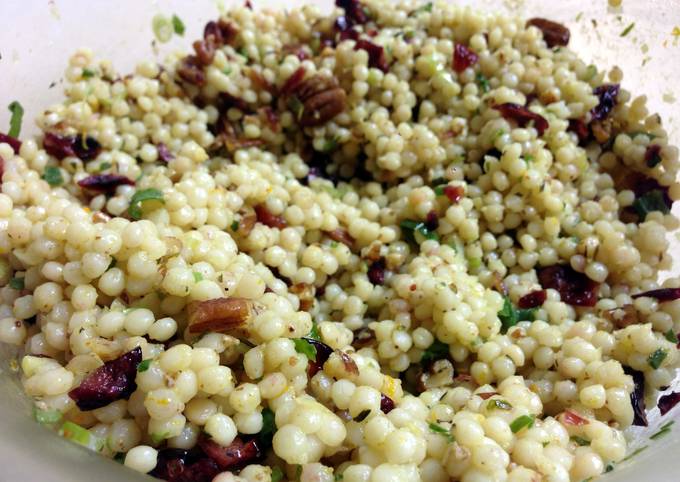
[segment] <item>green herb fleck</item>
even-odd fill
[[[502,331],[504,334],[507,330],[521,321],[535,321],[535,314],[538,308],[536,307],[528,309],[516,309],[508,296],[504,296],[504,303],[502,309],[498,312],[498,316],[502,324]]]
[[[411,16],[417,15],[421,13],[428,12],[432,12],[433,6],[433,2],[429,2],[424,5],[412,11],[410,15]]]
[[[293,340],[295,346],[295,350],[299,353],[303,354],[311,361],[316,361],[316,357],[317,353],[316,348],[307,340],[303,338],[297,338]]]
[[[247,60],[249,59],[247,52],[245,47],[241,47],[235,52],[239,55],[243,57]]]
[[[337,149],[338,145],[338,143],[337,138],[326,139],[322,147],[320,152],[325,153],[329,153]]]
[[[421,359],[421,363],[425,364],[445,358],[449,355],[449,344],[444,343],[437,339],[423,352]]]
[[[21,278],[15,277],[10,279],[9,284],[10,288],[17,290],[23,290],[25,286],[24,282],[24,278]]]
[[[277,429],[275,422],[275,417],[274,413],[271,409],[267,407],[262,410],[261,415],[262,413],[263,425],[261,430],[258,434],[258,440],[261,446],[265,448],[265,449],[271,447],[273,437]]]
[[[141,373],[147,371],[150,367],[152,360],[151,358],[143,360],[138,364],[137,368],[137,372]]]
[[[472,257],[467,259],[469,272],[476,272],[481,267],[482,263],[482,259],[478,257]]]
[[[368,409],[361,411],[354,419],[354,421],[359,422],[361,422],[367,418],[371,411],[370,409]]]
[[[439,241],[439,237],[436,231],[428,229],[425,223],[408,219],[404,220],[400,223],[400,226],[404,232],[406,239],[416,241],[415,237],[415,233],[419,233],[423,238],[430,240],[434,240]]]
[[[448,442],[451,443],[455,441],[454,437],[453,436],[450,431],[434,423],[429,423],[429,429],[434,433],[442,436],[447,439]]]
[[[52,425],[57,423],[61,421],[62,417],[62,413],[57,410],[41,410],[34,406],[33,413],[34,419],[39,423],[45,425]]]
[[[584,438],[577,436],[572,436],[571,439],[573,441],[579,445],[580,446],[586,446],[590,445],[591,442],[588,440]]]
[[[344,477],[344,474],[343,474],[338,473],[334,475],[334,480],[335,482],[342,481]]]
[[[112,164],[108,162],[103,162],[99,165],[98,170],[98,172],[102,172],[112,167]]]
[[[671,420],[665,424],[660,427],[659,431],[654,434],[650,436],[650,439],[655,439],[663,437],[671,431],[671,427],[674,423],[675,422]]]
[[[226,66],[222,71],[225,75],[230,75],[232,72],[233,71],[231,67],[230,66]]]
[[[183,36],[185,32],[185,26],[182,20],[175,14],[173,14],[171,19],[173,27],[174,32],[178,35]]]
[[[61,171],[58,167],[52,166],[47,166],[44,171],[42,178],[51,186],[53,187],[62,185],[64,181]]]
[[[142,216],[142,204],[149,201],[157,201],[164,204],[163,193],[157,189],[150,188],[135,192],[130,202],[128,213],[132,219],[139,220]]]
[[[197,283],[203,280],[204,279],[201,273],[199,272],[193,272],[193,277],[196,283]]]
[[[494,140],[496,140],[503,136],[507,132],[503,129],[499,129],[495,132],[494,136]]]
[[[478,73],[476,76],[476,81],[483,93],[487,93],[490,91],[491,87],[489,81],[482,73]]]
[[[436,196],[442,196],[445,194],[444,189],[447,185],[448,184],[440,184],[435,187],[434,190]]]
[[[164,43],[168,42],[172,36],[173,30],[173,26],[170,20],[166,16],[158,14],[153,17],[152,22],[152,28],[154,35],[159,42]]]
[[[657,369],[661,366],[662,362],[664,361],[668,354],[666,350],[662,349],[658,349],[652,353],[648,358],[648,363],[652,368]]]
[[[511,410],[512,406],[508,401],[504,400],[496,399],[491,399],[487,404],[487,409],[490,410],[500,409],[501,410]]]
[[[232,222],[230,226],[230,229],[234,232],[238,231],[239,227],[239,222],[236,220],[232,221]]]
[[[648,448],[648,446],[643,446],[638,448],[628,455],[623,459],[622,458],[622,462],[629,460],[635,456],[639,454]]]
[[[535,159],[533,155],[529,154],[528,154],[524,156],[524,159],[527,164],[530,162],[533,162]]]
[[[621,32],[620,37],[624,37],[630,33],[635,26],[635,22],[634,22],[629,25]]]
[[[162,433],[154,433],[150,434],[150,437],[152,441],[155,445],[159,444],[169,436],[169,432],[164,432]]]
[[[535,420],[534,416],[530,415],[522,415],[511,422],[510,426],[512,433],[516,433],[525,428],[531,428],[533,425]]]
[[[95,72],[92,70],[88,68],[84,68],[82,72],[82,76],[84,79],[88,79],[91,78],[95,76]]]
[[[10,123],[10,127],[8,135],[15,138],[18,138],[20,134],[22,121],[24,112],[22,105],[17,101],[12,101],[8,106],[8,108],[11,113]]]
[[[280,482],[285,477],[281,468],[277,466],[272,469],[271,476],[271,482]]]
[[[674,333],[672,329],[669,329],[664,335],[665,337],[668,341],[677,345],[679,342],[677,335]]]
[[[312,328],[309,334],[308,333],[308,337],[317,340],[321,340],[320,333],[318,328],[318,324],[315,322],[312,323]]]
[[[656,167],[658,165],[662,162],[662,159],[659,152],[657,151],[653,151],[650,156],[646,163],[647,167],[652,168]]]

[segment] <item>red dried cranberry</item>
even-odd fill
[[[315,347],[316,351],[316,357],[314,361],[309,361],[307,373],[309,378],[310,378],[323,368],[323,365],[328,359],[334,350],[331,347],[320,341],[312,338],[303,338],[310,344]]]
[[[493,107],[498,110],[505,119],[513,120],[522,127],[525,127],[530,121],[534,121],[534,126],[540,136],[542,136],[544,132],[549,126],[548,121],[540,115],[531,111],[525,107],[521,105],[513,103],[504,103]]]
[[[380,408],[383,413],[387,414],[395,408],[395,402],[389,397],[383,394],[381,394]]]
[[[367,51],[369,56],[369,66],[373,68],[377,68],[384,72],[388,72],[389,68],[383,47],[365,39],[360,39],[356,41],[355,50],[363,49]]]
[[[222,19],[218,19],[218,26],[221,32],[223,43],[229,45],[233,43],[237,36],[239,32],[238,28],[232,23]]]
[[[301,85],[304,79],[307,70],[303,67],[299,67],[286,81],[283,85],[280,90],[280,94],[284,96],[293,94],[297,88]]]
[[[583,120],[579,119],[570,119],[569,124],[568,131],[575,133],[579,141],[579,145],[583,146],[590,138],[591,134],[588,126]]]
[[[478,55],[473,51],[466,46],[465,45],[456,43],[454,49],[453,64],[453,68],[455,72],[461,73],[469,67],[475,64],[478,60]]]
[[[69,397],[75,401],[78,408],[84,411],[92,410],[103,407],[117,400],[129,398],[136,388],[135,378],[137,373],[137,367],[142,360],[142,351],[139,346],[117,358],[107,362],[92,372],[81,382],[80,386],[69,391]]]
[[[660,397],[657,405],[660,411],[660,415],[662,416],[669,412],[672,408],[680,402],[680,392],[672,392],[669,394],[667,394]]]
[[[432,210],[426,215],[425,223],[425,227],[430,231],[435,231],[439,226],[439,220],[436,211]]]
[[[656,299],[660,302],[674,301],[675,300],[680,299],[680,288],[662,288],[632,295],[632,298],[647,297],[651,297]]]
[[[660,154],[661,150],[661,146],[657,144],[652,144],[647,147],[645,153],[645,157],[644,157],[647,167],[651,168],[655,167],[663,161]]]
[[[158,155],[160,160],[165,163],[168,163],[175,158],[175,157],[169,149],[164,143],[158,143],[156,147],[157,147]]]
[[[343,9],[348,20],[350,24],[363,24],[367,22],[368,18],[359,0],[336,0],[336,6]]]
[[[197,57],[193,55],[189,55],[180,61],[177,67],[177,73],[181,79],[191,84],[201,87],[205,85],[206,79],[203,67]]]
[[[18,154],[22,144],[19,140],[13,137],[3,133],[0,133],[0,143],[6,143],[11,146],[14,151],[15,154]]]
[[[205,437],[201,437],[198,442],[200,449],[223,470],[232,469],[243,466],[256,459],[262,455],[255,438],[245,442],[239,438],[235,438],[231,444],[227,446],[221,446],[214,441]]]
[[[96,158],[100,153],[102,148],[99,142],[95,139],[89,136],[85,137],[81,135],[75,137],[73,148],[76,156],[80,159],[87,162]]]
[[[347,18],[346,16],[340,16],[338,17],[337,17],[334,23],[334,29],[339,32],[344,32],[350,29],[351,27],[350,23]]]
[[[454,186],[448,185],[443,188],[444,195],[453,203],[456,203],[460,201],[464,195],[464,188],[460,186]]]
[[[559,292],[563,302],[576,306],[594,306],[597,301],[599,286],[600,284],[588,278],[585,274],[577,272],[567,265],[555,265],[540,269],[538,272],[538,277],[541,284],[544,289],[552,288]]]
[[[75,152],[73,148],[74,140],[74,136],[62,136],[54,133],[46,132],[43,139],[43,147],[48,154],[53,156],[60,160],[70,156],[75,156]]]
[[[254,207],[257,218],[257,221],[265,225],[273,228],[284,229],[287,225],[286,221],[280,216],[275,215],[270,212],[264,204],[259,204]]]
[[[385,260],[381,256],[381,258],[372,263],[368,270],[367,275],[370,282],[375,285],[383,285],[385,281]]]
[[[634,413],[633,425],[638,426],[648,426],[645,407],[645,379],[643,373],[626,366],[624,366],[624,372],[632,377],[634,384],[634,389],[631,393],[630,397],[631,403]]]
[[[360,36],[360,32],[353,28],[349,28],[351,29],[344,30],[340,32],[339,39],[340,41],[351,40],[358,41]]]
[[[593,93],[599,98],[599,103],[591,111],[591,113],[593,120],[603,120],[608,117],[612,110],[617,104],[617,100],[620,89],[620,84],[604,84],[594,89]]]
[[[518,301],[518,307],[522,309],[528,309],[540,306],[545,302],[547,294],[545,290],[537,290],[529,293],[521,297]]]
[[[130,179],[125,176],[114,174],[100,174],[98,175],[92,175],[79,181],[78,184],[81,188],[101,193],[110,194],[114,193],[117,187],[123,185],[135,185],[135,181]]]
[[[532,18],[527,22],[526,26],[534,26],[541,30],[544,39],[548,47],[563,46],[568,45],[570,38],[570,30],[563,25],[553,21],[541,18]]]

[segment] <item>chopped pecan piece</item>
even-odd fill
[[[209,65],[213,62],[216,50],[216,46],[214,38],[212,36],[208,36],[205,40],[198,40],[193,43],[193,47],[196,53],[196,57],[202,65]]]
[[[542,18],[532,18],[527,22],[527,26],[534,26],[539,29],[542,33],[547,45],[551,48],[555,46],[564,46],[568,45],[570,38],[570,32],[568,28],[563,25],[553,21]]]
[[[204,85],[206,81],[206,77],[198,57],[191,55],[181,60],[177,67],[177,74],[185,81],[196,86],[200,87]]]
[[[627,304],[623,306],[605,311],[602,316],[612,323],[618,328],[624,328],[630,325],[639,323],[640,322],[637,311],[633,304]]]
[[[611,138],[612,134],[612,124],[611,119],[607,119],[600,121],[596,120],[591,123],[591,130],[594,137],[596,141],[600,144],[605,144]]]
[[[302,283],[297,283],[290,287],[289,291],[297,296],[300,302],[299,310],[304,311],[309,311],[313,308],[315,299],[315,289],[314,285],[310,284]]]
[[[352,237],[348,232],[348,231],[342,228],[337,228],[332,231],[325,231],[325,234],[331,239],[337,242],[342,243],[351,248],[352,248],[355,240]]]
[[[452,385],[454,378],[454,368],[451,362],[445,359],[441,359],[434,362],[430,365],[428,369],[423,371],[418,377],[418,388],[423,392],[435,388]]]
[[[359,371],[358,367],[356,363],[347,353],[337,350],[336,352],[339,356],[343,364],[344,370],[349,374],[359,376]]]
[[[303,105],[302,111],[299,115],[299,122],[302,127],[316,127],[324,124],[345,110],[346,106],[346,95],[343,89],[338,86],[336,79],[320,75],[315,75],[304,80],[299,86],[297,92],[297,97]]]
[[[286,221],[280,216],[272,214],[264,204],[259,204],[254,207],[255,210],[257,221],[269,227],[281,229],[285,228],[287,225]]]
[[[245,298],[232,297],[230,298],[220,298],[204,301],[192,302],[187,306],[189,332],[194,333],[201,333],[209,331],[220,332],[239,337],[248,337],[250,333],[248,325],[249,320],[259,313],[259,309],[253,301]]]

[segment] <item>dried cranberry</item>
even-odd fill
[[[591,134],[587,124],[583,120],[579,119],[570,119],[569,122],[568,131],[575,133],[579,141],[579,145],[583,146],[590,138]]]
[[[125,185],[135,185],[135,181],[130,179],[125,176],[114,174],[101,174],[97,175],[92,175],[77,182],[81,188],[101,193],[112,194],[118,186]]]
[[[518,301],[518,307],[522,309],[528,309],[540,306],[545,302],[546,298],[546,290],[537,290],[529,293],[521,297]]]
[[[647,297],[655,298],[660,302],[674,301],[675,300],[680,299],[680,288],[662,288],[632,295],[632,298]]]
[[[339,39],[340,41],[351,40],[358,41],[360,36],[360,32],[353,28],[349,28],[351,29],[344,30],[340,32]]]
[[[73,399],[81,410],[86,411],[100,408],[120,399],[128,399],[136,388],[135,378],[137,371],[137,367],[142,360],[142,349],[137,347],[114,360],[109,361],[92,372],[84,379],[78,387],[69,391],[69,397]]]
[[[101,151],[101,146],[97,140],[89,136],[77,135],[79,136],[64,136],[48,132],[44,135],[43,146],[47,153],[55,157],[60,160],[70,156],[74,156],[84,161],[89,161],[95,159]]]
[[[380,407],[381,411],[386,414],[387,414],[395,408],[395,402],[389,397],[383,394],[381,394]]]
[[[164,143],[158,143],[156,147],[157,147],[158,154],[159,158],[162,162],[168,163],[176,157],[174,155]]]
[[[464,188],[460,186],[454,186],[448,185],[443,188],[444,195],[453,203],[456,203],[460,201],[464,195]]]
[[[232,23],[222,19],[218,19],[218,26],[221,32],[222,38],[223,43],[229,45],[233,43],[237,36],[239,32],[238,28]]]
[[[254,207],[257,218],[257,221],[265,225],[273,228],[284,229],[287,225],[286,221],[280,216],[272,214],[264,204],[259,204]]]
[[[266,106],[261,109],[261,111],[264,115],[264,117],[269,128],[274,132],[280,132],[280,125],[279,118],[276,112],[270,106]]]
[[[338,16],[340,17],[337,17],[334,23],[334,29],[339,32],[344,32],[350,29],[351,27],[350,23],[347,18],[348,17],[342,16]]]
[[[240,98],[234,96],[225,92],[220,94],[219,98],[220,102],[220,106],[219,108],[220,112],[225,112],[231,108],[235,108],[244,112],[248,112],[251,110],[249,106],[246,101]]]
[[[594,89],[593,93],[599,98],[599,103],[591,111],[591,113],[593,120],[603,120],[608,117],[612,110],[617,104],[617,100],[620,89],[620,84],[604,84]]]
[[[660,154],[661,146],[657,144],[652,144],[647,147],[644,159],[647,167],[651,168],[655,167],[663,161]]]
[[[250,0],[245,0],[244,6],[248,9],[251,10],[253,10],[253,8],[252,4]]]
[[[0,143],[5,143],[11,146],[14,151],[15,154],[18,154],[22,144],[19,140],[13,137],[3,133],[0,133]]]
[[[436,211],[432,210],[426,215],[425,223],[425,227],[430,231],[435,231],[439,226],[439,220]]]
[[[389,71],[389,65],[386,58],[384,48],[368,40],[360,39],[356,41],[355,50],[363,49],[367,51],[369,56],[369,66],[373,68],[377,68],[384,72]]]
[[[201,87],[205,85],[206,79],[204,70],[198,58],[192,54],[179,61],[177,68],[177,73],[181,79],[191,84]]]
[[[645,382],[644,373],[643,373],[626,366],[624,368],[624,372],[632,377],[634,384],[634,389],[631,393],[630,397],[631,403],[634,413],[633,425],[638,426],[648,426],[645,408]]]
[[[313,376],[322,369],[323,365],[329,358],[333,351],[331,347],[320,341],[312,338],[303,338],[310,344],[315,347],[316,351],[316,357],[314,361],[309,361],[307,373],[309,378]]]
[[[258,458],[262,455],[255,438],[245,442],[239,438],[235,438],[231,444],[227,446],[221,446],[214,441],[206,437],[199,438],[198,444],[202,451],[223,470],[232,469],[241,467]]]
[[[200,64],[207,66],[213,62],[216,50],[216,46],[214,38],[210,37],[203,40],[198,40],[193,43],[193,47],[197,58]]]
[[[672,408],[680,402],[680,392],[671,392],[670,394],[664,395],[659,398],[657,405],[660,411],[660,415],[662,416],[669,412]]]
[[[513,103],[504,103],[493,107],[498,110],[505,119],[513,120],[522,127],[525,127],[530,121],[534,121],[534,126],[540,137],[549,126],[548,121],[540,115],[531,111],[525,107],[521,105]]]
[[[156,466],[150,473],[152,476],[169,481],[173,481],[185,470],[185,466],[194,462],[203,456],[197,451],[191,451],[173,448],[167,448],[158,451]]]
[[[280,94],[284,96],[293,94],[296,90],[302,83],[304,79],[307,70],[303,67],[299,67],[286,81],[283,85],[280,90]]]
[[[544,289],[552,288],[559,292],[563,302],[576,306],[594,306],[597,301],[599,283],[588,278],[585,274],[577,272],[567,265],[555,265],[540,269],[538,273],[538,277],[541,284]]]
[[[527,22],[527,26],[534,26],[541,30],[544,39],[549,48],[556,46],[564,46],[568,45],[570,38],[570,30],[563,25],[553,21],[541,18],[532,18]]]
[[[381,258],[372,263],[368,270],[367,275],[370,282],[375,285],[383,285],[385,281],[385,259],[381,257]]]
[[[469,67],[475,64],[478,60],[478,55],[473,51],[466,46],[465,45],[456,43],[454,49],[453,63],[453,67],[454,71],[460,73]]]
[[[368,18],[359,0],[336,0],[335,5],[343,9],[348,20],[352,25],[357,24],[363,24],[367,22]]]
[[[205,26],[203,36],[204,40],[212,39],[213,43],[217,46],[223,45],[224,41],[222,31],[216,21],[209,21]]]

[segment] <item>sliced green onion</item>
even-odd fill
[[[634,22],[630,24],[621,32],[620,37],[624,37],[630,33],[635,26],[635,22]]]
[[[25,278],[21,278],[15,277],[10,279],[9,283],[8,283],[10,288],[17,290],[23,290],[25,286],[24,279]]]
[[[649,355],[648,359],[648,363],[652,368],[657,369],[661,366],[662,362],[664,361],[668,354],[666,350],[662,349],[658,349],[650,355]]]
[[[61,421],[63,416],[61,412],[57,410],[42,410],[34,406],[33,413],[34,419],[39,423],[45,425],[52,425],[57,423]]]
[[[144,360],[143,360],[138,364],[137,368],[137,372],[144,372],[148,370],[153,360],[151,358]]]
[[[159,42],[164,43],[168,42],[171,39],[174,29],[173,25],[170,19],[165,16],[161,14],[158,14],[153,17],[152,22],[152,28],[154,35]]]
[[[522,415],[511,422],[510,426],[512,433],[516,433],[525,428],[531,428],[533,425],[535,420],[534,416],[530,415]]]
[[[64,181],[61,171],[58,167],[52,166],[47,166],[44,170],[42,178],[51,186],[53,187],[62,185]]]
[[[293,339],[293,341],[295,346],[295,350],[299,353],[303,354],[311,361],[316,361],[316,357],[317,353],[316,348],[308,341],[302,338]]]
[[[182,20],[175,14],[173,14],[171,19],[173,27],[174,33],[178,35],[183,36],[185,32],[185,26]]]
[[[504,400],[496,399],[491,399],[487,404],[487,408],[490,410],[497,409],[506,410],[510,410],[512,409],[512,405],[508,402]]]
[[[196,283],[197,283],[203,280],[204,279],[201,273],[199,272],[193,272],[193,276]]]
[[[454,438],[450,431],[434,423],[430,423],[429,426],[430,431],[437,434],[442,436],[447,439],[448,442],[454,442]]]
[[[8,106],[8,108],[11,113],[10,123],[10,127],[8,135],[15,138],[18,138],[20,134],[22,121],[24,112],[22,105],[17,101],[12,101]]]
[[[142,216],[142,204],[149,201],[157,201],[164,204],[163,193],[157,189],[151,188],[135,192],[130,202],[128,213],[132,219],[139,220]]]

